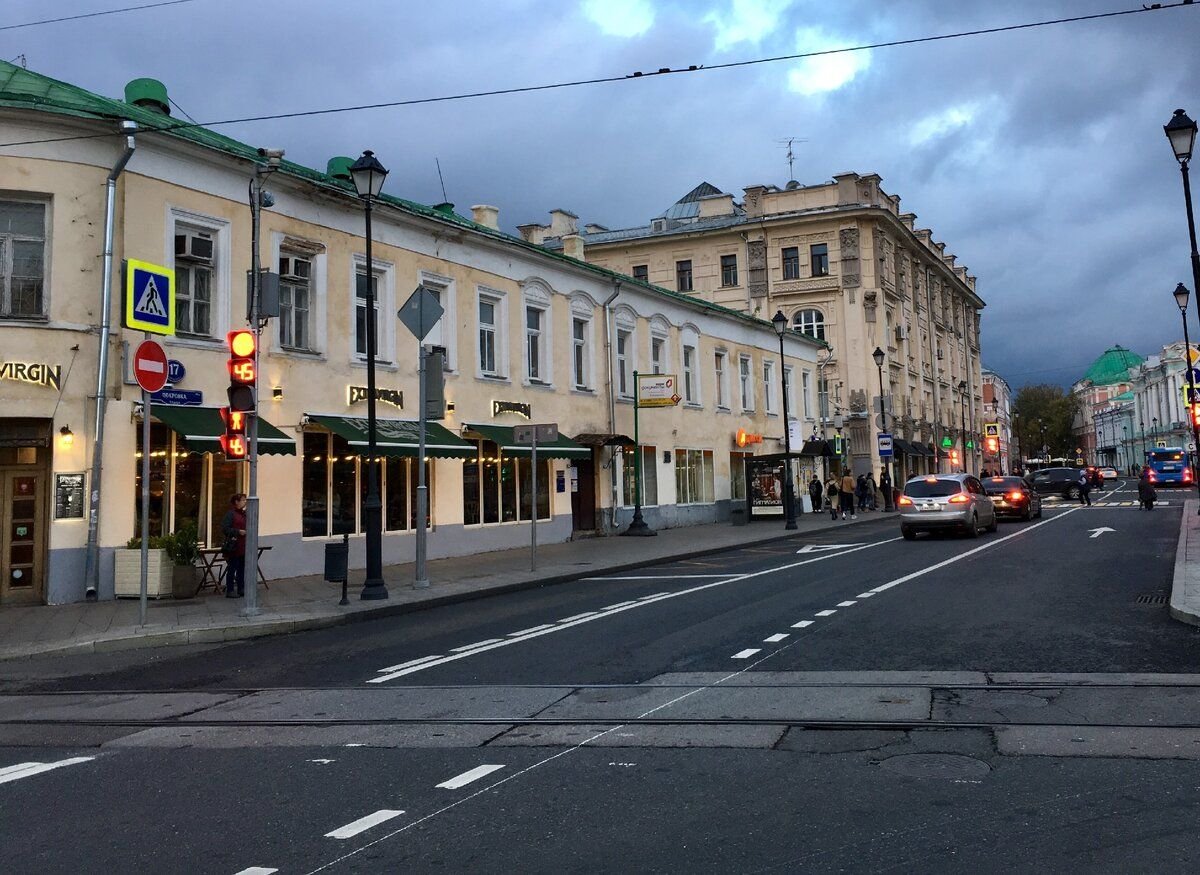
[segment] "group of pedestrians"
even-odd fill
[[[831,476],[823,487],[815,474],[809,484],[809,492],[815,514],[827,509],[832,519],[836,520],[840,513],[841,519],[856,519],[859,511],[878,510],[877,493],[882,492],[887,506],[887,494],[891,487],[891,481],[886,471],[881,472],[878,485],[873,473],[862,474],[856,478],[848,472],[839,477]]]

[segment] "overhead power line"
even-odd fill
[[[44,25],[78,20],[136,11],[195,2],[197,0],[163,0],[157,2],[140,5],[107,10],[102,10],[74,15],[9,25],[0,25],[0,31],[5,31]]]
[[[1156,4],[1129,9],[980,29],[784,55],[757,58],[710,65],[691,65],[679,68],[660,68],[654,71],[542,84],[393,101],[223,119],[202,123],[169,123],[156,127],[145,127],[142,132],[172,132],[194,127],[210,128],[236,124],[337,114],[538,92],[593,85],[641,80],[657,76],[728,69],[933,42],[1141,14],[1194,5],[1192,0],[1180,0],[1171,4]],[[15,146],[71,141],[111,136],[106,133],[29,140],[0,143],[0,148]],[[191,2],[195,0],[170,0],[156,5]]]

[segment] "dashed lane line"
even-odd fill
[[[494,764],[487,764],[476,767],[435,786],[441,789],[458,789],[505,767],[504,765]]]
[[[843,608],[852,606],[856,604],[856,601],[845,601],[838,603],[837,608]]]
[[[791,629],[792,628],[802,629],[814,624],[815,621],[811,620],[803,620],[791,625]]]
[[[789,633],[776,633],[764,639],[764,643],[777,643],[789,637]]]
[[[270,875],[279,871],[277,868],[270,868],[254,866],[242,870],[234,875]]]
[[[815,613],[814,616],[821,617],[825,617],[830,616],[836,613],[836,609],[827,609]]]
[[[384,809],[365,816],[325,834],[325,838],[332,838],[342,840],[349,839],[378,825],[406,813],[402,810],[392,810]]]
[[[740,651],[732,656],[733,659],[747,659],[761,651],[761,648],[753,648]]]

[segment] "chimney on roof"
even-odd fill
[[[598,223],[588,223],[583,227],[586,234],[594,234],[607,232],[611,229]]]
[[[585,248],[582,236],[576,233],[573,233],[562,236],[563,252],[567,256],[576,260],[583,261]]]
[[[476,223],[485,226],[494,230],[499,230],[498,219],[498,215],[499,211],[498,207],[484,204],[478,204],[471,207],[473,219]]]
[[[552,209],[550,213],[549,237],[564,237],[568,235],[577,233],[577,222],[578,216],[566,210],[560,209]]]
[[[699,219],[714,217],[735,215],[733,195],[729,193],[722,193],[699,198]]]
[[[138,78],[130,81],[125,87],[125,102],[146,109],[170,116],[170,106],[167,90],[163,83],[151,78]]]
[[[331,177],[343,181],[352,181],[350,169],[356,159],[344,156],[336,156],[328,160],[326,174]]]

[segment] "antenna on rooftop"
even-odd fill
[[[794,180],[794,158],[793,143],[801,143],[808,142],[807,138],[794,136],[776,140],[779,144],[786,145],[787,150],[786,157],[789,168],[788,180]]]
[[[436,164],[443,196],[443,202],[448,202],[448,197],[446,193],[444,182],[440,165],[440,161],[435,155],[435,164]]]

